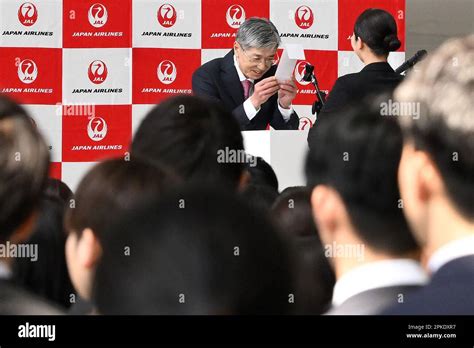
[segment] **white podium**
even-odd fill
[[[244,146],[247,153],[255,156],[260,156],[272,166],[278,178],[280,191],[291,186],[302,186],[306,184],[304,172],[304,167],[308,151],[307,138],[308,130],[297,130],[293,131],[287,130],[278,131],[273,129],[266,131],[243,131]]]

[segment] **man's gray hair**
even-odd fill
[[[268,48],[273,49],[277,49],[281,41],[278,31],[272,22],[265,18],[252,17],[243,22],[237,32],[236,40],[241,46],[245,50],[252,48],[264,49]]]
[[[400,117],[400,123],[404,129],[409,128],[419,128],[425,131],[437,127],[439,121],[450,129],[459,132],[459,137],[471,138],[471,145],[474,151],[474,141],[471,137],[474,133],[474,34],[466,37],[449,40],[443,44],[429,57],[419,65],[419,71],[413,71],[395,91],[394,95],[397,102],[416,102],[421,104],[422,116],[418,121],[408,117]]]

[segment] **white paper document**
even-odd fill
[[[305,60],[305,55],[304,50],[302,45],[298,44],[284,44],[284,50],[279,62],[275,75],[276,79],[280,82],[291,80],[294,69],[298,60]]]

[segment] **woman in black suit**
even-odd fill
[[[351,44],[354,51],[365,66],[359,73],[348,74],[338,78],[332,90],[326,103],[322,109],[319,116],[339,110],[349,105],[362,99],[370,94],[393,90],[403,78],[401,75],[395,73],[387,61],[389,52],[395,51],[400,48],[401,44],[397,36],[397,28],[395,20],[391,14],[381,9],[367,9],[358,17],[354,26],[354,31],[351,37]]]

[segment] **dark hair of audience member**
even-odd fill
[[[244,161],[236,161],[238,153],[244,154],[243,140],[238,123],[231,114],[216,102],[194,96],[183,96],[168,98],[156,106],[150,111],[141,124],[134,137],[131,148],[133,156],[142,158],[152,163],[160,163],[172,169],[181,175],[185,180],[205,184],[218,185],[235,190],[239,187],[244,169]],[[233,159],[225,155],[233,153]]]
[[[3,95],[0,95],[0,204],[0,243],[8,240],[12,233],[24,223],[36,209],[42,192],[46,184],[49,166],[49,152],[43,139],[22,107]]]
[[[260,185],[250,184],[245,187],[240,194],[250,207],[264,214],[267,214],[278,195],[279,194],[267,185]]]
[[[294,255],[294,270],[296,291],[295,296],[295,314],[324,314],[330,307],[335,279],[334,273],[325,255],[324,248],[319,237],[313,218],[311,206],[311,189],[302,186],[300,187],[290,187],[284,190],[275,201],[271,211],[273,220],[280,231],[288,240]]]
[[[13,281],[19,285],[40,296],[63,307],[68,308],[71,304],[70,297],[74,292],[67,268],[65,254],[65,250],[66,234],[63,227],[63,221],[66,205],[59,197],[46,193],[42,196],[39,208],[38,219],[31,235],[25,243],[36,245],[38,246],[38,259],[34,262],[26,258],[15,258],[13,265]]]
[[[247,165],[247,170],[250,174],[250,178],[249,185],[256,185],[269,187],[273,190],[278,194],[279,185],[277,177],[273,169],[270,164],[265,161],[262,157],[251,156],[254,161],[251,161],[257,165]]]
[[[46,189],[45,193],[47,196],[60,198],[59,199],[65,204],[69,204],[71,199],[72,197],[73,199],[73,193],[72,191],[67,184],[60,180],[55,178],[49,178],[48,180]]]
[[[319,185],[330,186],[338,192],[346,206],[351,221],[362,240],[375,249],[396,256],[418,250],[418,246],[410,232],[403,213],[403,203],[400,198],[397,180],[397,174],[402,148],[402,136],[400,128],[395,119],[381,116],[379,99],[386,101],[386,95],[373,99],[368,99],[319,122],[314,130],[315,136],[311,139],[310,148],[306,164],[306,174],[309,188]]]
[[[269,222],[262,216],[249,208],[231,192],[207,187],[182,189],[119,220],[110,229],[114,233],[106,233],[109,248],[105,250],[95,278],[95,299],[99,312],[103,314],[179,314],[183,315],[206,314],[284,314],[288,312],[288,298],[292,288],[288,252],[287,247]],[[124,246],[130,246],[130,256],[124,257]]]
[[[356,35],[356,39],[361,38],[363,42],[367,44],[374,54],[378,56],[388,56],[389,52],[398,50],[402,45],[397,36],[397,27],[394,17],[388,12],[381,9],[370,8],[364,11],[357,19],[354,26],[354,34]]]
[[[104,230],[124,213],[136,206],[155,199],[157,195],[163,192],[170,186],[179,183],[179,178],[173,172],[157,165],[152,165],[137,158],[132,157],[129,161],[119,158],[107,160],[96,165],[84,176],[76,190],[73,207],[68,208],[65,219],[66,230],[70,233],[75,233],[80,237],[84,228],[91,228],[101,242]]]

